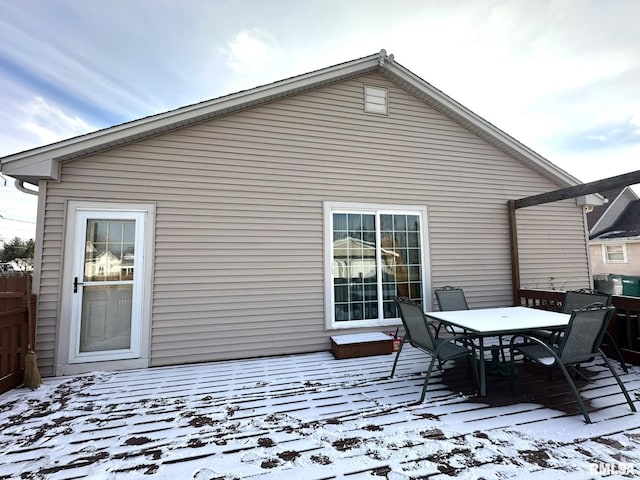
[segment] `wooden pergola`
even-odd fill
[[[612,189],[624,187],[640,183],[640,170],[588,183],[578,185],[515,200],[508,200],[508,206],[510,241],[513,297],[514,305],[519,304],[519,293],[521,288],[520,281],[520,271],[518,245],[516,211],[518,209],[593,194]]]

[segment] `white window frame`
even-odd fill
[[[103,216],[109,220],[135,220],[135,266],[136,272],[134,280],[117,282],[104,282],[94,281],[93,284],[99,286],[106,283],[114,285],[132,285],[132,302],[130,344],[129,348],[101,351],[80,352],[80,320],[82,304],[76,300],[71,307],[70,329],[71,339],[69,347],[69,363],[81,363],[114,360],[122,360],[140,358],[142,349],[142,339],[144,280],[145,263],[146,257],[145,247],[147,216],[147,210],[129,210],[91,209],[78,208],[76,212],[75,237],[75,245],[83,245],[87,242],[85,229],[88,220]],[[76,255],[74,259],[74,274],[83,281],[84,263],[84,256]]]
[[[324,202],[323,206],[324,226],[324,266],[325,288],[325,325],[327,330],[356,329],[366,327],[383,327],[400,325],[402,321],[398,318],[388,319],[381,318],[370,320],[344,321],[338,322],[334,321],[334,304],[333,251],[333,213],[352,213],[375,214],[378,219],[380,214],[402,214],[419,215],[421,224],[420,239],[421,248],[423,303],[423,308],[427,311],[432,310],[430,259],[427,211],[425,206],[330,202]],[[381,272],[382,264],[378,260],[378,278],[382,278]],[[378,228],[376,232],[377,240],[376,244],[380,245],[380,232]],[[379,309],[380,315],[383,315],[382,309]]]
[[[622,243],[606,243],[602,244],[602,248],[603,260],[605,264],[616,264],[627,263],[627,253],[626,244]],[[623,259],[621,260],[613,260],[609,258],[610,252],[607,250],[611,247],[621,247],[622,251]]]
[[[389,92],[388,88],[364,84],[364,112],[382,115],[388,115],[389,109],[388,107],[389,103]]]
[[[69,200],[66,204],[66,226],[61,295],[61,304],[58,317],[60,321],[57,341],[58,345],[56,357],[57,361],[55,375],[72,375],[97,369],[96,364],[102,370],[120,370],[142,368],[147,368],[150,362],[152,286],[155,221],[156,203],[139,203],[99,202]],[[72,346],[76,325],[71,325],[73,302],[68,301],[72,296],[72,283],[74,276],[74,260],[76,256],[74,241],[78,231],[79,213],[85,210],[99,210],[110,213],[115,211],[138,212],[145,212],[144,231],[144,245],[137,263],[142,269],[137,274],[143,276],[143,290],[141,295],[142,307],[141,323],[138,331],[140,344],[135,346],[136,354],[135,358],[123,358],[130,355],[96,358],[78,359]]]

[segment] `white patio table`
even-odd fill
[[[479,363],[480,395],[486,396],[486,384],[484,354],[485,354],[484,337],[511,335],[537,329],[561,329],[567,326],[571,315],[556,312],[524,307],[501,307],[499,308],[492,308],[468,310],[444,311],[426,312],[427,316],[437,320],[444,324],[461,328],[467,331],[469,335],[478,338],[479,348]]]

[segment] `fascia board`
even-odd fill
[[[630,198],[629,203],[636,200],[640,199],[633,189],[629,187],[626,187],[620,194],[620,196],[624,195]]]
[[[590,239],[589,241],[590,245],[616,244],[625,243],[640,243],[640,236],[634,236],[632,237],[620,237],[600,239],[601,238]]]

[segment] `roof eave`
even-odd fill
[[[211,119],[236,111],[316,88],[320,86],[338,82],[344,79],[379,69],[379,55],[377,54],[352,61],[236,93],[125,123],[4,157],[0,161],[1,171],[8,175],[36,185],[39,180],[59,180],[59,163],[107,150],[112,148]]]
[[[151,116],[45,146],[8,156],[0,160],[1,172],[36,185],[38,180],[59,180],[59,163],[92,154],[257,105],[333,83],[372,71],[378,71],[433,107],[501,150],[525,164],[560,186],[579,185],[580,181],[477,115],[399,64],[393,61],[392,57],[381,57],[383,52],[262,86]]]
[[[594,245],[600,244],[615,243],[640,243],[640,236],[634,235],[629,236],[625,236],[604,238],[598,238],[597,236],[589,239],[589,242]]]

